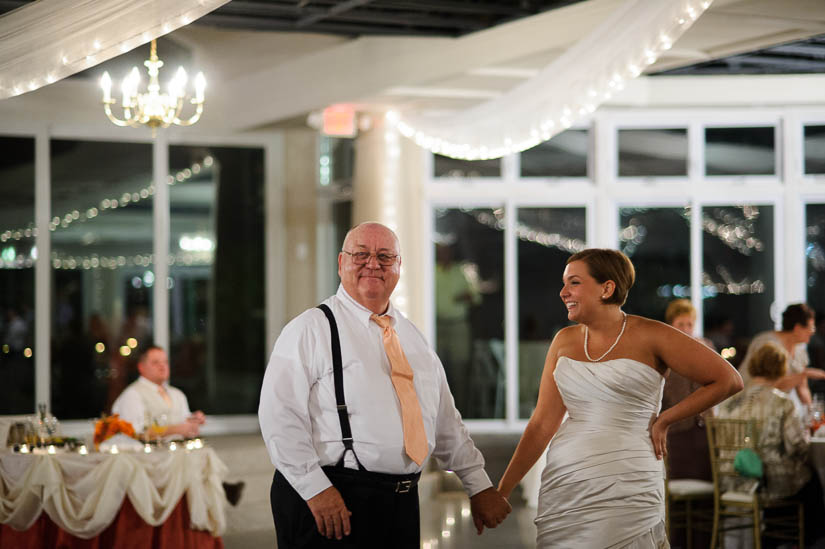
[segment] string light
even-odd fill
[[[155,191],[154,184],[150,184],[133,192],[124,192],[118,197],[105,198],[96,203],[83,208],[74,209],[53,217],[49,224],[49,230],[53,232],[67,228],[77,221],[83,223],[97,218],[103,213],[136,204],[153,196]],[[140,265],[145,263],[144,256],[132,256],[131,260],[117,256],[106,257],[94,255],[80,257],[56,256],[53,252],[52,259],[54,268],[94,268],[101,267],[113,269],[127,265]],[[36,258],[36,248],[32,248],[28,257],[17,253],[12,246],[0,249],[0,269],[8,269],[31,268]],[[209,172],[214,164],[214,157],[206,156],[202,161],[167,177],[167,183],[170,187],[187,181],[196,175]],[[28,226],[0,232],[0,243],[30,239],[37,237],[38,231],[31,221]],[[176,262],[186,265],[201,264],[207,259],[196,254],[179,254],[171,264]],[[60,260],[60,266],[54,266],[55,260]],[[203,247],[203,241],[199,240],[196,244]],[[67,260],[67,264],[63,264],[63,259]]]
[[[70,270],[91,270],[99,268],[113,270],[125,267],[148,267],[154,264],[154,254],[139,254],[132,256],[101,256],[94,254],[87,256],[80,256],[66,255],[53,252],[51,257],[53,269]],[[214,257],[212,252],[181,252],[169,256],[169,266],[204,266],[211,265]]]
[[[702,272],[703,297],[710,298],[714,297],[719,294],[738,295],[763,294],[766,290],[766,284],[760,279],[752,280],[746,277],[740,281],[735,281],[728,270],[723,266],[718,266],[717,271],[724,281],[715,283],[707,272]]]
[[[581,239],[564,235],[560,233],[552,233],[537,229],[519,221],[515,226],[516,237],[523,241],[534,243],[545,247],[558,249],[570,253],[575,253],[584,250],[587,246],[585,241]],[[481,224],[499,231],[504,231],[506,226],[503,209],[496,209],[492,213],[487,211],[472,211],[473,217]],[[469,209],[463,211],[470,213]],[[445,240],[448,237],[442,236]]]
[[[599,105],[624,88],[627,81],[640,76],[643,68],[655,63],[710,5],[710,1],[658,0],[654,2],[640,2],[626,9],[621,9],[612,17],[546,67],[534,78],[489,101],[448,117],[428,118],[390,111],[387,116],[388,123],[395,126],[401,134],[434,153],[466,160],[479,160],[497,158],[532,148],[592,113]],[[610,56],[605,54],[604,36],[617,28],[635,38],[611,44]],[[588,59],[586,74],[582,75],[582,59]]]

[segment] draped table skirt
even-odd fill
[[[177,505],[164,523],[159,526],[151,526],[142,519],[128,499],[125,500],[113,523],[97,536],[89,539],[83,539],[72,535],[59,527],[44,512],[27,531],[18,531],[4,524],[0,524],[0,549],[112,549],[223,549],[223,543],[220,537],[213,536],[209,531],[191,529],[188,507],[184,497]]]
[[[220,537],[225,527],[225,498],[221,483],[227,469],[211,448],[186,450],[181,448],[176,451],[158,450],[148,454],[126,452],[115,454],[0,454],[0,549],[23,547],[97,548],[110,547],[222,547]]]

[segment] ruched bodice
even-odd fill
[[[557,361],[554,377],[569,415],[551,442],[542,476],[538,515],[536,519],[539,547],[604,549],[609,548],[651,548],[668,547],[664,532],[664,470],[662,461],[656,459],[648,428],[660,409],[664,378],[653,368],[632,359],[617,359],[596,363],[577,361],[562,356]]]

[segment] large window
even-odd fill
[[[663,321],[665,309],[671,300],[681,298],[690,298],[690,210],[686,208],[633,208],[625,207],[620,210],[619,249],[630,257],[636,270],[636,281],[629,293],[625,310],[629,313],[636,314]]]
[[[520,158],[521,177],[587,177],[587,171],[589,144],[589,130],[566,130],[551,139],[521,153]]]
[[[34,165],[35,143],[33,138],[21,137],[0,137],[0,216],[0,414],[20,414],[33,412],[35,408],[34,389],[35,370],[33,353],[34,345],[34,265],[37,255],[34,243]]]
[[[776,175],[775,140],[775,129],[772,125],[765,127],[710,127],[705,129],[705,153],[706,175],[733,175],[737,176],[750,175]]]
[[[688,141],[686,129],[621,129],[618,133],[618,170],[620,176],[652,177],[671,176],[687,176]]]
[[[437,154],[433,156],[433,162],[434,176],[438,178],[493,178],[501,176],[501,160],[497,159],[470,161],[457,159]]]
[[[464,418],[503,418],[505,414],[505,400],[506,358],[504,338],[504,216],[501,209],[482,208],[468,209],[444,209],[435,210],[435,282],[436,348],[444,366],[457,407]]]
[[[773,206],[758,205],[732,206],[705,206],[702,211],[703,251],[703,270],[702,274],[705,336],[713,342],[717,349],[736,349],[731,362],[737,364],[741,361],[750,339],[759,332],[773,329],[777,312],[774,307],[774,258],[775,248],[773,235],[774,211]]]
[[[806,125],[804,128],[804,174],[825,174],[825,125]]]
[[[192,409],[201,409],[212,414],[255,413],[265,364],[264,297],[264,157],[262,149],[217,147],[171,146],[170,151],[170,208],[171,212],[170,273],[170,359],[173,385],[180,387],[187,394]]]
[[[807,300],[808,304],[815,308],[820,316],[825,316],[825,204],[807,204],[806,209],[806,280]]]
[[[108,409],[125,386],[137,376],[136,367],[137,349],[153,340],[151,287],[153,283],[152,164],[151,145],[145,144],[63,140],[52,140],[51,145],[52,186],[51,221],[53,282],[51,386],[53,411],[59,418],[93,418]]]
[[[825,216],[820,177],[824,173],[825,127],[820,114],[744,109],[692,111],[611,108],[594,113],[589,127],[566,131],[533,148],[496,161],[497,185],[469,185],[446,176],[448,160],[433,155],[435,168],[425,190],[436,221],[437,257],[454,256],[476,283],[466,297],[467,335],[464,339],[448,335],[443,306],[446,285],[443,267],[436,263],[432,277],[436,304],[430,327],[464,418],[490,420],[502,417],[500,399],[504,395],[504,427],[520,423],[533,413],[547,349],[555,333],[569,322],[558,298],[559,280],[568,256],[583,247],[620,249],[629,256],[636,269],[636,281],[623,308],[626,312],[662,321],[669,302],[687,298],[698,307],[697,335],[708,337],[731,363],[738,365],[753,335],[776,327],[783,308],[802,294],[825,318]],[[451,343],[470,340],[460,344],[471,374],[451,364]],[[498,361],[498,378],[494,384],[488,362],[477,360],[491,349]],[[490,394],[478,387],[495,387],[496,406],[474,406],[474,399],[490,402]],[[463,176],[475,163],[456,162],[454,176]],[[807,238],[805,256],[782,243],[800,243]],[[797,204],[805,203],[806,218],[796,214]],[[485,268],[484,257],[495,259],[495,269]],[[467,207],[479,203],[497,205],[489,209]],[[488,422],[470,422],[479,429],[488,429]],[[783,135],[805,137],[783,143]],[[462,218],[464,230],[452,230]],[[490,292],[500,284],[504,293]]]
[[[518,209],[516,230],[518,262],[518,311],[519,338],[518,342],[519,418],[529,418],[536,404],[541,375],[550,341],[560,329],[568,325],[567,312],[559,297],[562,276],[568,256],[586,247],[586,219],[585,208],[522,207]]]

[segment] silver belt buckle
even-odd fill
[[[412,480],[404,480],[402,481],[398,481],[396,486],[395,493],[407,493],[411,490],[412,484]]]

